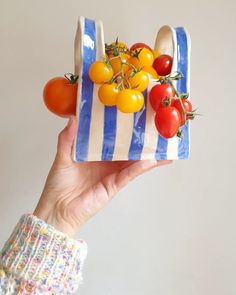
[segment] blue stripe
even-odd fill
[[[115,146],[117,119],[117,110],[116,106],[112,106],[114,107],[104,107],[104,128],[103,143],[101,160],[112,160]]]
[[[140,111],[134,114],[133,127],[132,137],[128,154],[128,160],[140,160],[141,158],[142,151],[144,146],[144,139],[145,133],[146,119],[147,99],[147,91],[146,89],[143,93],[145,101],[144,106]]]
[[[189,91],[189,89],[187,89],[189,75],[188,62],[188,42],[186,33],[184,29],[185,28],[180,27],[175,29],[176,30],[176,34],[178,47],[178,66],[177,70],[183,74],[183,79],[177,81],[177,88],[178,92],[183,92],[185,93]],[[182,133],[183,131],[183,139],[179,139],[178,150],[178,157],[179,159],[183,159],[188,158],[189,154],[189,122],[188,122],[183,126],[181,128]]]
[[[167,158],[167,152],[168,144],[168,140],[163,137],[159,134],[158,136],[157,145],[155,156],[155,159],[158,160],[166,160]]]
[[[83,44],[83,48],[82,83],[81,102],[80,100],[79,118],[77,135],[76,150],[76,161],[87,161],[88,151],[89,137],[91,118],[91,114],[93,95],[93,90],[94,86],[88,75],[90,65],[95,61],[96,57],[96,33],[95,22],[89,19],[85,19],[84,28],[84,33],[82,37],[82,43],[83,41],[83,36],[88,35],[94,43],[94,48],[91,48],[91,43],[89,47]]]

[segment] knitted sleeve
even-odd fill
[[[30,214],[24,214],[21,218],[9,239],[5,244],[0,254],[0,294],[22,294],[20,295],[37,294],[52,295],[73,294],[77,289],[82,280],[81,269],[87,254],[87,244],[82,240],[75,240],[70,238],[63,233],[39,219],[35,216]]]

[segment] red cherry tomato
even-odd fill
[[[173,62],[173,58],[170,56],[166,54],[163,54],[156,58],[153,63],[153,67],[154,67],[158,75],[163,76],[169,75],[171,72]]]
[[[143,48],[147,48],[148,49],[152,52],[152,49],[147,44],[143,43],[139,42],[141,43],[136,43],[131,46],[130,51],[133,51],[137,49]]]
[[[180,103],[179,99],[175,99],[177,100],[174,100],[173,105],[179,112],[181,116],[181,125],[184,125],[189,118],[188,114],[187,116],[186,114],[186,119],[185,117]],[[187,99],[181,99],[183,106],[187,113],[188,112],[192,112],[192,106],[191,102]]]
[[[48,109],[52,112],[59,116],[64,117],[70,117],[68,116],[73,115],[77,112],[76,111],[77,89],[78,85],[76,82],[66,78],[62,77],[57,77],[52,79],[47,82],[44,88],[43,94],[44,102]]]
[[[151,105],[154,110],[158,110],[156,109],[161,106],[163,99],[167,98],[168,97],[174,97],[175,95],[175,91],[171,85],[169,84],[158,84],[153,87],[152,88],[149,94],[149,98],[150,102]]]
[[[179,112],[175,107],[169,106],[164,106],[157,109],[155,117],[155,123],[157,130],[160,134],[162,136],[167,139],[170,138],[174,137],[177,133],[179,129],[181,122],[181,117]]]

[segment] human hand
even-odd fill
[[[73,237],[78,229],[80,229],[85,222],[93,216],[107,204],[121,188],[128,184],[132,179],[153,168],[171,163],[171,161],[143,160],[144,161],[111,161],[85,162],[77,163],[73,161],[71,156],[73,143],[77,129],[77,120],[75,116],[72,116],[64,130],[59,134],[58,139],[57,153],[54,161],[46,181],[45,186],[38,204],[34,212],[37,217],[52,225],[57,229]]]

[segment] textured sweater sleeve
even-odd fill
[[[29,214],[25,214],[21,218],[9,239],[5,244],[0,254],[0,294],[19,294],[23,295],[30,294],[58,295],[65,294],[73,294],[77,289],[82,280],[81,269],[84,261],[87,255],[87,244],[82,240],[75,240],[70,238],[66,235],[33,215]]]

